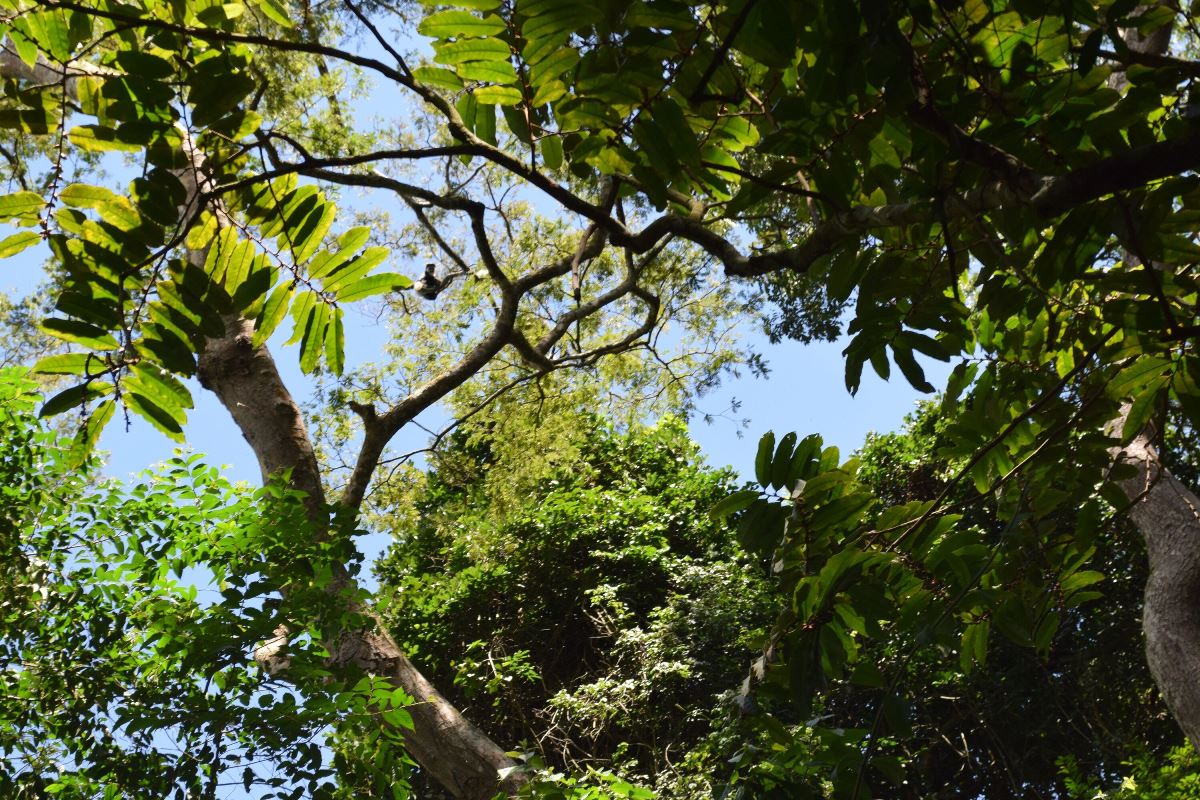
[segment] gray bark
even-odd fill
[[[415,729],[400,730],[406,749],[437,783],[460,800],[489,800],[499,792],[514,794],[526,779],[506,753],[451,705],[409,660],[386,631],[376,615],[365,614],[376,623],[373,629],[338,632],[332,660],[336,666],[353,667],[387,680],[417,701],[409,709]],[[284,384],[268,348],[252,346],[253,321],[232,315],[225,320],[226,335],[207,340],[199,356],[198,373],[202,386],[213,392],[227,409],[257,457],[264,481],[288,471],[292,486],[304,492],[310,517],[318,521],[324,520],[325,498],[318,463],[299,407]],[[6,40],[0,50],[0,76],[39,83],[52,83],[63,79],[63,71],[42,61],[31,67],[20,60]],[[202,189],[207,188],[202,154],[192,150],[192,167],[179,173],[189,195],[180,209],[180,222],[192,217]],[[271,673],[286,677],[286,629],[279,629],[275,639],[259,648],[256,657]],[[93,74],[99,71],[83,61],[68,68],[66,73]],[[206,254],[196,251],[187,253],[190,260],[203,266]],[[72,80],[66,90],[73,92]]]
[[[1192,744],[1200,750],[1200,503],[1195,494],[1169,473],[1161,463],[1153,441],[1153,430],[1143,430],[1127,445],[1114,449],[1119,462],[1133,466],[1137,474],[1117,482],[1132,502],[1128,514],[1146,542],[1150,571],[1144,594],[1143,621],[1148,666],[1168,708]],[[1119,432],[1132,405],[1127,403],[1111,428]]]
[[[1200,505],[1195,494],[1163,467],[1154,444],[1155,430],[1148,425],[1126,445],[1112,448],[1115,461],[1134,467],[1135,475],[1117,482],[1130,501],[1129,516],[1146,543],[1149,563],[1149,575],[1144,594],[1143,619],[1147,664],[1169,710],[1193,746],[1200,750]],[[1132,29],[1123,32],[1126,45],[1135,53],[1162,57],[1170,47],[1171,27],[1167,26],[1143,35]],[[1120,435],[1133,403],[1125,402],[1118,417],[1108,425],[1110,435]],[[1119,71],[1110,81],[1112,87],[1122,91],[1127,83],[1124,73]],[[1127,261],[1136,257],[1125,252]]]
[[[375,622],[375,629],[343,631],[336,635],[337,642],[332,661],[338,666],[354,667],[387,680],[417,701],[408,710],[415,724],[412,731],[401,730],[406,749],[431,776],[452,795],[463,800],[487,800],[499,792],[514,793],[524,780],[504,751],[451,705],[409,660],[373,614],[367,616]],[[258,458],[264,480],[290,469],[292,486],[307,491],[311,513],[322,513],[324,498],[318,465],[298,406],[283,383],[266,346],[252,347],[253,324],[242,318],[227,319],[227,336],[208,341],[200,357],[200,378],[229,411]],[[278,639],[255,655],[270,671],[286,677],[285,631],[278,631]],[[500,771],[511,770],[502,781]]]

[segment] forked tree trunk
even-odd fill
[[[414,722],[414,730],[402,732],[406,749],[439,785],[461,800],[489,800],[499,792],[514,793],[525,780],[506,753],[451,705],[409,660],[386,631],[377,616],[366,614],[376,622],[373,630],[347,630],[334,635],[332,662],[339,666],[354,667],[372,675],[384,678],[417,700],[408,710]],[[230,318],[225,338],[209,340],[200,358],[200,378],[229,411],[258,458],[264,479],[290,469],[292,485],[308,492],[311,512],[317,513],[325,504],[316,459],[298,407],[282,381],[267,348],[251,346],[252,322],[238,318]],[[277,672],[271,661],[280,660],[277,642],[256,655],[270,671]],[[502,781],[501,770],[508,770]]]
[[[332,662],[339,666],[352,667],[385,679],[417,701],[408,709],[415,728],[401,731],[407,751],[438,784],[459,800],[491,800],[497,793],[514,794],[526,780],[502,748],[461,715],[416,668],[387,633],[376,614],[365,613],[375,623],[373,629],[344,631],[334,635]],[[307,508],[315,520],[324,513],[325,499],[318,464],[300,409],[281,378],[268,348],[252,346],[253,321],[234,316],[225,319],[226,335],[208,340],[199,356],[199,377],[203,386],[214,393],[229,412],[258,459],[264,481],[289,470],[293,487],[305,491]],[[0,76],[40,83],[59,83],[62,69],[41,61],[32,68],[20,60],[7,41],[0,48]],[[192,169],[179,172],[188,194],[181,211],[181,222],[193,208],[204,180],[202,155],[192,150]],[[280,631],[280,638],[260,650],[256,657],[275,674],[286,677],[285,631]],[[204,264],[205,254],[194,250],[187,255],[193,263]],[[81,74],[97,72],[88,63],[70,66]],[[70,80],[66,89],[75,90]]]

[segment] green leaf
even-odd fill
[[[349,229],[338,237],[337,241],[339,252],[353,253],[366,244],[370,237],[370,228],[366,226],[357,226]]]
[[[290,282],[285,281],[274,289],[268,297],[256,322],[256,328],[252,340],[253,347],[258,347],[267,341],[276,329],[288,312],[289,301],[293,288]]]
[[[225,3],[210,5],[200,9],[196,14],[196,19],[210,27],[222,27],[241,16],[246,8],[240,3]]]
[[[766,487],[770,485],[772,459],[775,447],[775,436],[773,432],[769,432],[760,439],[755,464],[755,471],[756,479],[760,485]]]
[[[41,359],[33,366],[32,371],[39,374],[48,374],[99,375],[107,370],[103,360],[90,353],[70,353],[49,356]]]
[[[42,197],[36,193],[28,191],[21,191],[0,197],[0,220],[13,221],[36,222],[40,211],[46,204]]]
[[[557,80],[553,80],[538,87],[530,102],[531,107],[535,108],[552,103],[567,95],[568,90],[565,84],[561,81]]]
[[[497,39],[471,39],[435,45],[435,61],[442,64],[455,65],[473,61],[508,61],[511,55],[511,51],[509,45]]]
[[[115,411],[116,403],[112,398],[104,401],[97,406],[88,417],[85,423],[77,433],[73,442],[73,447],[76,455],[68,462],[75,468],[79,468],[83,463],[87,455],[93,451],[104,428],[111,419]]]
[[[32,67],[36,65],[39,53],[37,44],[33,39],[28,26],[28,18],[18,18],[11,20],[11,27],[18,35],[9,37],[18,56],[27,66]]]
[[[369,228],[362,227],[352,229],[339,238],[339,248],[336,252],[324,251],[314,256],[309,263],[309,278],[314,279],[322,279],[335,272],[352,259],[357,251],[366,241],[369,237]]]
[[[1044,654],[1048,652],[1060,622],[1060,615],[1054,611],[1048,611],[1038,623],[1034,631],[1033,640],[1035,648]]]
[[[383,720],[393,727],[410,730],[414,729],[414,722],[410,712],[404,709],[396,708],[387,710],[382,712]]]
[[[91,380],[66,389],[58,393],[44,404],[39,412],[39,417],[43,418],[50,417],[81,406],[93,399],[112,393],[113,387],[111,383]]]
[[[72,206],[97,210],[103,220],[124,231],[136,230],[143,224],[143,220],[133,205],[127,198],[120,196],[105,188],[96,186],[76,183],[68,186],[61,191],[59,197],[65,203]]]
[[[23,109],[0,109],[0,128],[12,129],[33,135],[47,135],[56,125],[56,121],[51,113],[43,110]]]
[[[286,0],[252,0],[260,11],[272,21],[284,28],[290,29],[294,26],[287,6]]]
[[[557,79],[577,65],[580,60],[579,54],[574,48],[568,47],[556,49],[536,64],[530,68],[530,82],[535,88],[539,88],[548,83]]]
[[[561,167],[563,160],[563,150],[561,138],[556,135],[549,135],[538,140],[538,144],[541,150],[544,167],[552,171],[556,171]]]
[[[478,104],[475,96],[473,92],[466,92],[457,101],[455,107],[457,112],[465,125],[470,131],[475,132],[476,128],[476,120],[478,108]]]
[[[131,378],[125,379],[128,385],[131,381],[135,389],[162,408],[170,412],[182,422],[186,419],[181,410],[193,408],[193,401],[189,391],[183,384],[167,371],[155,365],[144,362],[133,366],[131,370]]]
[[[261,309],[258,305],[260,300],[265,296],[275,282],[275,269],[267,265],[265,257],[261,254],[257,254],[251,262],[248,274],[243,282],[237,288],[231,300],[232,306],[236,311],[243,312],[248,316],[257,316]]]
[[[420,83],[430,86],[447,90],[452,92],[461,90],[464,86],[464,80],[454,71],[444,68],[423,66],[415,68],[413,72],[414,78]],[[499,62],[477,62],[481,63],[501,63]]]
[[[872,662],[866,661],[861,661],[856,664],[851,674],[850,680],[859,685],[874,688],[881,688],[886,685],[884,677],[878,666]]]
[[[34,245],[42,241],[41,234],[30,231],[22,231],[7,237],[0,241],[0,258],[7,258],[17,254]]]
[[[421,21],[418,25],[417,31],[422,35],[440,39],[471,37],[484,37],[493,36],[504,31],[506,26],[504,21],[495,15],[487,15],[483,17],[462,10],[446,10],[432,14]]]
[[[894,343],[892,347],[893,359],[909,383],[920,392],[932,393],[936,390],[925,378],[923,370],[913,357],[912,350],[901,344]]]
[[[757,490],[741,490],[731,494],[721,500],[710,509],[710,515],[714,520],[722,521],[729,516],[746,508],[758,498],[760,494]]]
[[[262,116],[255,111],[243,109],[236,109],[230,113],[223,116],[208,126],[209,131],[218,133],[230,140],[236,141],[244,139],[259,130],[263,121]]]
[[[797,440],[797,435],[793,432],[788,432],[780,440],[773,456],[770,469],[771,485],[774,489],[787,488],[788,478],[790,471],[794,448]]]
[[[68,134],[68,138],[73,144],[82,149],[98,152],[118,151],[133,152],[139,152],[144,148],[141,143],[123,141],[119,136],[119,131],[102,125],[95,124],[72,127]]]
[[[258,257],[253,243],[249,241],[239,241],[229,254],[224,266],[224,271],[220,283],[228,294],[233,295],[237,293],[254,270]]]
[[[161,321],[143,327],[144,337],[136,342],[138,351],[148,353],[156,361],[176,373],[190,375],[196,373],[196,358],[191,346],[187,343],[187,336],[177,329]]]
[[[490,144],[494,145],[498,143],[496,132],[496,105],[484,104],[480,101],[477,105],[475,120],[475,133],[481,139]],[[474,92],[471,96],[477,96],[478,92]]]
[[[1102,572],[1096,571],[1081,571],[1072,574],[1063,579],[1060,584],[1060,589],[1064,595],[1069,595],[1085,587],[1090,586],[1105,580],[1105,576]]]
[[[336,299],[340,302],[352,302],[373,295],[409,288],[413,285],[411,280],[406,276],[394,273],[380,273],[349,284],[339,289],[336,294]]]
[[[325,356],[326,362],[331,372],[336,375],[341,375],[344,368],[344,353],[345,347],[344,336],[343,313],[342,308],[333,308],[331,318],[326,327],[325,342]]]
[[[326,327],[328,326],[331,308],[326,302],[314,301],[313,306],[303,318],[303,333],[301,341],[300,368],[303,374],[309,374],[315,369],[326,346]],[[300,327],[302,321],[298,320],[296,325]]]
[[[964,673],[969,674],[974,666],[984,667],[986,663],[987,648],[990,625],[989,621],[985,619],[966,626],[963,630],[959,655],[960,665]]]
[[[1169,381],[1169,376],[1159,376],[1151,383],[1142,388],[1141,392],[1137,395],[1130,406],[1121,433],[1122,444],[1126,444],[1133,440],[1145,427],[1157,408],[1161,393]]]
[[[286,226],[297,263],[305,262],[317,251],[331,227],[336,215],[336,208],[333,203],[325,202],[320,196],[315,205],[307,210],[298,210],[287,218]]]
[[[539,8],[521,26],[522,35],[527,41],[534,42],[540,39],[552,39],[558,34],[573,32],[590,26],[598,16],[598,9],[588,4],[571,2],[546,4]],[[522,7],[528,12],[528,6]]]
[[[77,320],[54,318],[48,318],[40,324],[39,328],[54,337],[86,347],[92,350],[103,351],[109,351],[118,349],[119,345],[114,336],[107,331],[94,325]]]
[[[183,442],[184,438],[181,421],[174,415],[153,401],[135,391],[130,391],[123,394],[122,398],[126,406],[145,419],[154,427],[174,441]]]
[[[342,287],[356,282],[376,266],[386,259],[390,251],[384,247],[368,247],[360,255],[352,259],[330,276],[326,276],[323,281],[323,287],[325,291],[338,292]]]
[[[285,346],[300,342],[307,334],[309,329],[314,306],[319,304],[324,305],[323,299],[314,291],[307,290],[299,292],[290,310],[290,314],[293,320],[293,328],[292,335],[284,342]]]
[[[456,72],[463,80],[484,82],[511,85],[516,84],[518,79],[515,71],[510,63],[505,61],[478,61],[459,65]]]
[[[817,466],[813,457],[819,454],[823,443],[822,438],[816,434],[811,434],[800,441],[794,452],[788,472],[788,481],[789,487],[800,479],[808,479],[814,476],[815,472],[813,468]]]
[[[520,141],[526,144],[530,144],[532,140],[531,132],[525,116],[525,109],[512,106],[503,106],[501,109],[507,126],[512,134]]]
[[[523,99],[520,91],[514,88],[506,86],[485,86],[472,90],[478,103],[482,105],[518,105]]]

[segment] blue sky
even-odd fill
[[[796,342],[770,343],[752,319],[744,321],[743,340],[752,349],[763,354],[772,370],[768,378],[754,378],[744,369],[740,378],[728,378],[718,389],[699,399],[699,410],[716,416],[710,423],[697,416],[691,423],[691,431],[713,465],[732,465],[744,475],[750,474],[758,437],[767,431],[820,434],[846,454],[859,447],[868,431],[894,431],[921,396],[897,375],[887,383],[866,369],[858,395],[850,397],[843,382],[845,340],[806,345]],[[196,404],[186,429],[188,446],[207,455],[211,463],[228,465],[231,477],[258,482],[256,459],[227,414],[212,395],[191,382]],[[127,428],[117,416],[105,432],[100,447],[110,453],[108,473],[123,477],[171,456],[177,445],[134,416]],[[370,310],[352,306],[347,311],[347,364],[373,358],[387,331]],[[0,288],[21,295],[36,284],[46,252],[39,246],[1,265]],[[310,381],[298,372],[296,348],[280,346],[290,327],[285,324],[271,344],[286,382],[300,401],[308,397]],[[948,372],[946,365],[926,361],[924,365],[933,384],[942,382]],[[413,430],[403,432],[396,448],[422,444],[426,434]],[[440,411],[433,408],[424,420],[430,428],[443,418]],[[720,416],[735,400],[741,404],[738,411]]]
[[[894,431],[921,396],[897,375],[887,383],[866,369],[858,395],[850,397],[843,382],[845,340],[806,345],[796,342],[769,343],[753,319],[745,320],[744,342],[764,356],[772,370],[768,378],[754,378],[744,369],[740,378],[728,378],[719,388],[699,399],[699,411],[714,415],[711,423],[696,415],[689,428],[711,464],[732,466],[744,477],[751,477],[758,438],[767,431],[822,434],[828,444],[839,446],[844,457],[861,445],[868,431]],[[214,396],[192,381],[191,387],[196,403],[185,430],[188,448],[204,454],[210,463],[224,465],[230,478],[258,484],[259,474],[256,458],[227,413]],[[99,446],[109,453],[106,473],[123,478],[170,457],[178,446],[135,415],[130,415],[128,429],[118,414],[105,431]],[[387,331],[368,309],[352,306],[347,309],[347,365],[374,358]],[[0,288],[19,295],[36,285],[46,253],[40,246],[2,264]],[[285,381],[299,401],[309,397],[311,382],[298,371],[296,347],[281,347],[290,327],[286,324],[271,343]],[[428,435],[413,425],[400,433],[392,447],[399,453],[425,445]],[[371,535],[358,541],[368,559],[376,557],[388,544],[385,536]],[[925,362],[928,378],[936,385],[942,383],[949,369],[943,364]],[[417,420],[434,429],[446,419],[437,406]],[[721,416],[736,400],[740,405],[738,411]]]
[[[771,345],[753,319],[746,319],[742,333],[744,346],[763,355],[772,370],[768,379],[757,379],[743,369],[741,378],[729,379],[698,402],[700,412],[719,416],[707,423],[698,414],[689,427],[712,465],[732,465],[743,477],[751,477],[758,438],[770,429],[776,432],[820,433],[828,444],[838,445],[844,457],[861,445],[867,432],[895,430],[920,397],[898,374],[885,383],[866,368],[858,394],[852,398],[844,387],[843,341],[803,345],[794,341]],[[188,447],[206,455],[208,462],[226,466],[230,478],[258,484],[259,473],[255,456],[214,396],[190,382],[196,404],[185,430]],[[110,453],[107,473],[121,478],[170,457],[178,446],[132,414],[127,428],[118,414],[106,429],[99,446]],[[346,309],[347,367],[374,357],[388,332],[369,310],[352,306]],[[410,106],[392,87],[377,87],[365,100],[355,103],[351,112],[361,127],[388,126]],[[49,249],[41,245],[0,264],[0,288],[21,294],[36,286]],[[310,395],[310,381],[299,373],[296,349],[280,347],[292,327],[286,323],[271,341],[279,368],[296,398],[303,402]],[[411,425],[392,442],[393,451],[403,452],[423,446],[429,437]],[[427,42],[409,32],[398,32],[397,45],[421,54],[430,53]],[[949,371],[946,365],[923,360],[930,383],[941,385]],[[445,419],[437,406],[416,421],[432,429]],[[355,43],[364,53],[388,59],[373,41]],[[115,161],[109,167],[110,178],[119,181],[128,168]],[[365,205],[365,201],[347,193],[340,198],[342,207]],[[540,212],[550,214],[556,210],[536,197],[529,198]],[[386,543],[366,540],[362,543],[370,556]],[[720,417],[737,400],[740,409]],[[368,202],[392,202],[375,195]],[[393,207],[399,217],[408,213]]]
[[[769,379],[758,379],[743,369],[741,378],[730,378],[698,402],[699,411],[715,416],[709,423],[699,415],[691,422],[691,432],[712,465],[731,465],[744,477],[750,477],[758,438],[767,431],[821,434],[829,444],[837,445],[845,456],[862,444],[867,432],[895,430],[921,396],[899,377],[885,383],[866,369],[858,396],[850,397],[843,384],[845,341],[807,345],[794,342],[771,344],[760,331],[756,320],[746,319],[742,343],[763,356],[771,368]],[[255,456],[216,397],[190,382],[196,404],[185,430],[188,448],[204,454],[208,462],[225,466],[228,477],[257,484],[260,478]],[[169,458],[178,446],[133,414],[127,427],[119,413],[104,432],[99,447],[109,453],[106,473],[122,478]],[[348,366],[374,357],[388,332],[369,310],[351,307],[346,310]],[[18,296],[37,286],[48,249],[39,246],[0,264],[0,288]],[[298,372],[296,349],[280,347],[290,330],[289,324],[271,342],[284,379],[299,401],[307,400],[312,383]],[[397,113],[395,98],[381,93],[355,110],[361,118]],[[393,448],[400,452],[424,445],[428,435],[412,425],[393,441]],[[362,537],[357,542],[370,562],[388,546],[388,537],[379,534]],[[948,371],[944,365],[924,363],[931,383],[942,384]],[[434,429],[445,417],[436,407],[416,421]],[[737,401],[738,409],[723,415]],[[204,583],[204,575],[196,575],[197,583]],[[110,173],[122,174],[119,166]]]

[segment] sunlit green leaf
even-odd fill
[[[7,258],[17,254],[32,246],[41,242],[42,238],[41,234],[30,231],[22,231],[4,238],[0,243],[0,258]]]
[[[435,13],[423,19],[418,25],[418,33],[435,38],[485,37],[494,35],[506,30],[504,21],[492,14],[482,17],[467,12],[452,9]]]
[[[352,302],[373,295],[409,288],[413,285],[411,279],[403,275],[391,273],[379,273],[345,285],[338,289],[336,296],[339,302]]]
[[[39,412],[39,416],[44,418],[57,415],[82,406],[92,400],[113,392],[113,384],[103,381],[91,380],[66,389],[60,392],[45,402]]]
[[[118,349],[119,344],[112,334],[94,325],[76,320],[50,318],[43,321],[39,327],[47,333],[57,338],[83,346],[93,350],[105,351]]]

